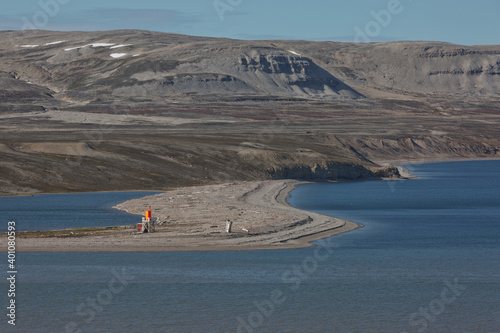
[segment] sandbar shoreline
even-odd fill
[[[310,212],[303,211],[290,206],[286,201],[291,191],[304,182],[293,180],[238,182],[226,184],[190,187],[127,201],[114,207],[136,214],[142,212],[144,207],[150,204],[154,207],[162,207],[161,203],[168,199],[169,204],[153,211],[164,222],[157,226],[157,232],[149,234],[135,234],[134,228],[95,231],[95,235],[80,237],[71,237],[64,233],[69,233],[70,229],[61,231],[61,237],[41,237],[17,238],[17,248],[18,252],[118,252],[193,251],[215,251],[260,250],[301,248],[315,246],[311,242],[360,228],[362,225],[349,221]],[[229,234],[224,231],[226,216],[233,221],[233,232]],[[207,202],[193,202],[193,196],[203,194]],[[212,211],[208,212],[206,207],[213,207]]]
[[[166,192],[127,201],[114,207],[135,214],[141,214],[150,203],[154,207],[153,215],[159,217],[160,221],[156,233],[146,234],[136,234],[134,227],[91,232],[83,237],[72,237],[60,230],[61,237],[40,237],[18,238],[17,247],[18,252],[147,252],[212,251],[291,249],[316,246],[312,242],[327,238],[364,227],[359,223],[302,210],[290,206],[287,201],[290,194],[297,186],[312,182],[293,180],[270,180],[266,181],[236,182],[225,184],[185,187]],[[225,233],[225,219],[233,220],[233,233]],[[402,179],[417,178],[407,172],[403,172]],[[6,238],[1,237],[0,246],[6,249]],[[457,160],[440,161],[437,162],[452,162]]]

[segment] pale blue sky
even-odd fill
[[[347,0],[343,1],[331,0],[145,0],[26,0],[19,1],[0,0],[0,30],[20,30],[27,27],[51,30],[87,30],[140,29],[196,35],[245,39],[288,39],[354,41],[431,40],[470,45],[477,44],[500,44],[500,0]],[[381,13],[377,22],[373,13]]]

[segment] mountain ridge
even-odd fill
[[[398,42],[361,44],[337,42],[281,41],[252,41],[182,35],[132,30],[102,32],[61,32],[41,31],[19,32],[0,32],[0,39],[11,41],[0,48],[1,71],[0,86],[5,91],[11,84],[5,80],[5,72],[12,78],[50,89],[55,102],[64,107],[65,100],[74,98],[80,102],[90,103],[98,99],[118,100],[123,97],[136,98],[148,97],[155,103],[177,98],[203,100],[205,96],[216,95],[222,98],[236,94],[250,100],[254,98],[292,98],[333,101],[337,99],[344,100],[392,98],[416,98],[422,94],[448,98],[458,96],[474,99],[500,99],[500,46],[466,46],[437,42]]]

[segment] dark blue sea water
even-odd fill
[[[30,196],[8,197],[0,197],[0,232],[7,231],[7,221],[16,221],[17,231],[42,230],[51,230],[86,227],[99,227],[134,224],[140,221],[140,217],[112,208],[116,204],[132,199],[160,193],[161,192],[112,192],[90,193],[58,194],[46,194]]]
[[[18,326],[13,329],[0,322],[0,332],[500,332],[500,238],[499,209],[500,161],[480,161],[414,165],[409,168],[422,179],[391,182],[374,181],[302,185],[293,192],[289,202],[300,208],[351,219],[364,224],[365,228],[317,242],[318,247],[298,250],[168,253],[18,253]],[[3,306],[7,307],[7,296],[2,297]],[[3,281],[0,288],[7,290],[9,286]]]

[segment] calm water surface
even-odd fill
[[[364,224],[364,228],[319,242],[319,247],[299,250],[168,253],[18,253],[18,327],[11,329],[1,322],[1,332],[312,332],[500,332],[500,196],[500,161],[482,161],[414,165],[409,168],[422,179],[391,182],[372,181],[328,184],[306,184],[295,190],[288,201],[299,208],[351,219]],[[3,282],[0,288],[9,289]]]
[[[86,227],[99,227],[134,224],[141,220],[139,216],[111,208],[115,205],[128,200],[162,192],[140,192],[113,192],[91,193],[59,194],[47,194],[30,196],[10,197],[0,197],[0,221],[4,222],[0,226],[0,232],[5,232],[7,228],[7,221],[16,221],[17,231],[40,230],[51,230]]]

